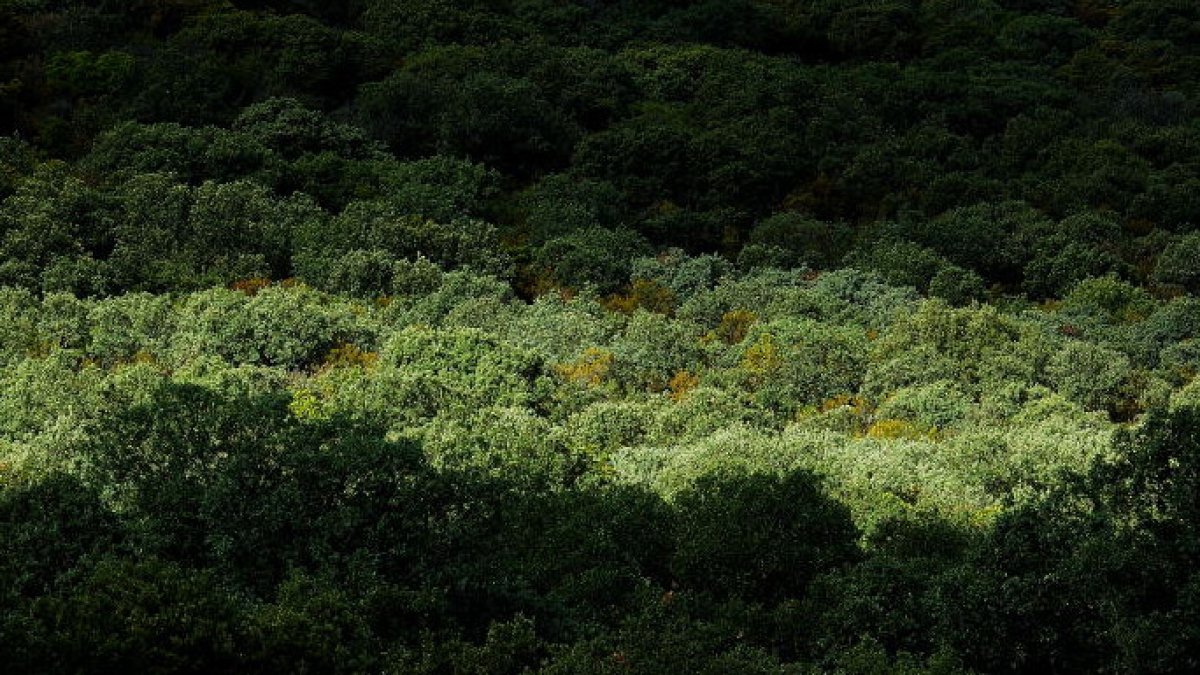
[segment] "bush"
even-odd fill
[[[986,293],[983,280],[979,275],[972,271],[961,268],[954,265],[947,265],[939,270],[930,281],[928,289],[929,296],[941,299],[954,306],[961,306],[983,300]]]
[[[875,418],[883,420],[890,419],[906,420],[928,429],[949,429],[957,427],[967,420],[976,404],[973,398],[962,391],[952,382],[943,381],[899,390],[882,402],[874,414]]]
[[[733,350],[739,361],[738,373],[760,403],[769,409],[789,415],[805,405],[815,405],[839,395],[855,394],[858,390],[866,367],[867,337],[863,331],[850,327],[835,326],[813,321],[778,320],[755,325],[742,343]]]
[[[788,251],[793,261],[817,269],[832,269],[848,251],[853,242],[854,232],[847,226],[840,223],[831,223],[814,220],[796,213],[784,212],[763,220],[750,231],[749,244],[767,247],[775,247]]]
[[[534,252],[534,263],[550,271],[557,283],[577,289],[592,285],[601,293],[612,293],[629,282],[634,260],[649,253],[649,246],[643,238],[629,230],[611,230],[593,227],[550,240]]]
[[[1193,294],[1200,294],[1200,232],[1180,237],[1170,242],[1160,255],[1153,273],[1153,279],[1159,283],[1175,285]]]
[[[1131,374],[1130,360],[1122,353],[1096,345],[1072,341],[1055,354],[1047,365],[1047,376],[1052,385],[1065,396],[1090,410],[1114,409],[1118,403],[1122,388]]]
[[[398,205],[383,201],[359,201],[351,203],[339,216],[325,220],[313,220],[297,232],[298,271],[302,276],[320,279],[323,274],[321,267],[329,261],[354,250],[384,251],[399,259],[414,260],[423,256],[447,269],[471,268],[477,271],[505,276],[512,271],[509,257],[502,253],[495,227],[483,221],[463,218],[444,223],[438,223],[406,211]]]
[[[781,478],[762,474],[713,475],[704,477],[676,497],[675,554],[672,567],[682,586],[725,596],[734,596],[769,602],[802,597],[815,575],[853,561],[858,555],[856,543],[858,534],[845,507],[823,495],[814,476],[805,472],[792,472]]]

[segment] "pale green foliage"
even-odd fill
[[[142,354],[150,356],[170,353],[170,337],[175,333],[177,317],[169,297],[138,293],[126,295],[93,304],[89,315],[90,327],[90,339],[89,354],[105,363],[111,363],[133,359]]]
[[[381,312],[381,320],[393,327],[401,327],[412,324],[440,325],[459,307],[485,301],[507,305],[513,297],[511,286],[496,278],[462,270],[434,275],[433,270],[419,261],[398,267],[398,276],[403,273],[412,292],[392,297]],[[424,292],[417,292],[421,285],[425,288]]]
[[[703,476],[723,472],[782,471],[787,460],[780,452],[779,438],[767,432],[744,425],[734,425],[719,430],[693,443],[682,445],[627,447],[613,455],[611,463],[618,476],[630,481],[648,485],[669,499]]]
[[[877,400],[887,392],[923,382],[946,380],[957,382],[969,392],[979,391],[1009,381],[1026,382],[1035,381],[1055,349],[1055,339],[1035,324],[1003,315],[992,307],[953,309],[940,302],[931,301],[921,304],[915,313],[901,317],[875,343],[864,390]]]
[[[84,352],[89,340],[89,302],[64,293],[55,293],[44,296],[38,316],[38,332],[43,338],[42,349],[50,348],[67,350],[78,354]]]
[[[38,303],[33,294],[26,290],[13,288],[1,288],[0,293],[0,357],[2,365],[7,365],[23,357],[28,353],[38,348],[41,339],[36,328]]]
[[[444,277],[442,270],[434,263],[426,258],[418,256],[415,260],[398,260],[393,263],[393,277],[391,281],[392,292],[404,296],[423,296],[433,292],[442,284]]]
[[[506,341],[535,351],[550,361],[562,362],[572,359],[588,347],[606,344],[622,329],[620,318],[602,307],[594,298],[580,297],[567,301],[557,294],[549,294],[538,297],[532,304],[522,306],[519,311],[507,325],[501,328]]]
[[[205,356],[188,362],[169,376],[172,381],[197,385],[213,391],[223,391],[242,397],[267,396],[285,391],[295,380],[294,376],[276,367],[256,364],[231,364],[222,359],[211,356]],[[149,365],[142,365],[119,372],[139,373],[154,372],[161,379],[163,373]],[[143,388],[149,391],[149,385]]]
[[[933,383],[900,389],[883,401],[875,412],[875,417],[879,419],[897,419],[909,421],[926,428],[945,430],[959,425],[968,419],[975,405],[973,398],[959,389],[955,383],[947,381],[939,381]]]
[[[414,421],[431,418],[443,411],[453,411],[458,414],[490,406],[519,406],[532,404],[535,394],[535,383],[542,374],[542,362],[532,353],[502,343],[492,336],[475,329],[452,329],[436,330],[426,327],[414,326],[399,331],[386,340],[380,353],[381,366],[377,376],[367,385],[372,393],[365,403],[377,413],[399,416]],[[352,404],[354,399],[341,399]]]
[[[649,401],[599,401],[565,419],[562,429],[562,439],[565,445],[573,451],[592,457],[603,458],[622,448],[641,445],[645,440],[657,406]]]
[[[822,274],[812,283],[810,295],[818,308],[820,319],[835,323],[849,323],[858,325],[866,329],[879,331],[892,324],[900,315],[913,311],[918,299],[917,294],[911,289],[891,286],[875,275],[848,268]]]
[[[1050,485],[1065,471],[1084,471],[1096,458],[1110,454],[1113,430],[1100,419],[1080,417],[1075,411],[1056,414],[1046,414],[1040,419],[1020,419],[1005,433],[1004,464],[1010,467],[1013,484],[1007,488],[1019,493],[1035,489],[1044,489]],[[1002,480],[1003,474],[997,473],[993,480]]]
[[[480,472],[485,475],[521,482],[546,480],[561,481],[584,460],[560,444],[553,434],[554,427],[546,420],[521,407],[492,407],[481,409],[463,418],[452,415],[439,416],[429,424],[412,433],[413,437],[419,439],[426,454],[435,467]]]
[[[237,291],[217,289],[190,296],[179,309],[179,331],[173,339],[171,357],[176,362],[187,361],[206,354],[217,355],[232,363],[260,364],[294,369],[318,364],[330,350],[341,344],[363,341],[368,335],[356,317],[360,314],[351,306],[302,286],[289,288],[276,286],[263,289],[251,298]]]
[[[93,368],[77,370],[74,358],[62,351],[55,351],[46,357],[25,359],[5,370],[0,380],[0,431],[11,437],[26,437],[39,434],[44,428],[58,424],[64,418],[77,422],[96,414],[100,407],[99,391],[103,381],[103,373]]]
[[[950,518],[964,518],[993,504],[982,484],[975,483],[954,465],[954,453],[931,441],[857,439],[833,432],[816,432],[793,428],[781,434],[734,425],[682,446],[627,448],[612,457],[613,467],[627,480],[647,484],[670,498],[704,476],[752,471],[784,474],[803,468],[823,476],[830,490],[849,505],[859,527],[869,532],[878,522],[920,511],[933,511]]]
[[[764,421],[760,411],[754,409],[751,397],[734,390],[702,385],[687,393],[679,400],[667,405],[658,406],[647,434],[647,443],[664,446],[677,442],[701,439],[723,428],[740,424],[751,424]]]
[[[749,310],[760,316],[783,295],[798,292],[805,284],[801,271],[768,270],[743,278],[726,277],[711,292],[695,294],[678,308],[677,315],[681,318],[693,321],[710,328],[716,327],[724,315],[733,310]]]
[[[951,520],[967,519],[995,504],[984,485],[976,481],[958,465],[958,453],[952,448],[931,440],[862,438],[852,440],[836,435],[797,431],[784,436],[786,450],[796,463],[827,477],[832,489],[848,503],[860,528],[869,533],[878,523],[895,518],[904,519],[920,512],[933,512]]]
[[[1153,312],[1156,306],[1154,299],[1143,289],[1129,284],[1111,276],[1084,280],[1073,287],[1063,300],[1061,313],[1076,320],[1087,319],[1105,324],[1119,325],[1133,323],[1143,320]]]

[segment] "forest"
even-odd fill
[[[0,0],[0,673],[782,674],[1197,673],[1200,656],[1200,2],[1177,0]]]

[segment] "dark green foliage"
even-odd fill
[[[3,138],[0,141],[0,199],[7,198],[16,188],[21,178],[31,173],[35,165],[35,158],[31,148],[17,139]]]
[[[327,260],[355,251],[383,251],[397,259],[411,260],[424,256],[448,269],[466,267],[503,276],[510,271],[508,257],[500,250],[495,226],[473,218],[456,218],[439,223],[405,209],[402,205],[384,201],[359,201],[351,203],[338,217],[311,219],[295,230],[297,272],[301,277],[318,281],[326,272]]]
[[[109,260],[116,283],[126,289],[157,291],[222,284],[255,277],[282,278],[290,275],[290,254],[296,233],[327,217],[308,197],[277,198],[261,185],[247,181],[224,183],[205,182],[195,189],[176,184],[171,178],[159,174],[138,176],[119,188],[122,207],[114,233],[116,241]]]
[[[236,8],[202,0],[183,0],[124,9],[50,7],[39,24],[37,5],[10,9],[4,22],[15,46],[0,65],[0,88],[8,115],[35,151],[67,158],[87,155],[78,168],[90,189],[145,173],[174,173],[183,183],[257,181],[286,197],[299,190],[335,214],[356,200],[386,200],[404,213],[445,223],[467,215],[497,221],[537,245],[580,229],[630,227],[655,244],[736,257],[745,245],[747,265],[834,267],[850,249],[872,249],[875,236],[867,225],[889,219],[903,224],[896,232],[981,278],[986,288],[1056,297],[1084,278],[1112,273],[1144,279],[1149,270],[1138,251],[1149,229],[1180,231],[1192,227],[1198,178],[1189,96],[1196,91],[1188,8],[1137,3],[1117,10],[985,3],[828,3],[812,7],[780,1],[626,3],[353,3],[340,10],[307,2],[241,3]],[[81,252],[25,256],[3,277],[30,287],[119,294],[132,282],[109,270],[105,243]],[[973,277],[954,270],[943,275],[938,294],[958,303],[980,296]],[[33,169],[30,156],[18,154],[0,183],[0,197]],[[1081,229],[1067,216],[1103,213]],[[247,258],[232,269],[261,273]],[[903,281],[925,290],[931,279]],[[915,268],[894,277],[925,275]]]
[[[28,607],[28,624],[22,632],[5,636],[3,651],[8,664],[27,672],[58,672],[79,670],[201,673],[206,672],[235,672],[243,662],[237,641],[241,609],[236,597],[219,589],[215,575],[151,558],[140,560],[131,558],[107,559],[82,572],[70,587],[39,599]]]
[[[627,217],[627,209],[624,196],[609,183],[592,180],[576,180],[565,174],[555,174],[546,177],[531,187],[518,198],[524,213],[531,240],[537,242],[596,226],[611,228],[621,225]]]
[[[822,572],[852,561],[857,555],[855,528],[845,508],[822,495],[813,477],[799,471],[782,478],[765,475],[712,476],[704,478],[676,499],[676,546],[673,569],[683,587],[721,595],[770,602],[803,596],[811,580]]]
[[[816,221],[794,213],[779,213],[761,222],[750,233],[750,243],[766,247],[775,247],[787,251],[795,263],[818,269],[834,269],[853,244],[853,232],[846,224]]]
[[[46,594],[58,587],[61,580],[78,567],[90,565],[105,554],[118,548],[124,534],[117,517],[103,505],[98,494],[71,476],[55,473],[28,485],[14,486],[5,490],[0,498],[0,522],[6,544],[6,554],[0,565],[0,577],[3,581],[5,603]]]
[[[69,271],[70,266],[97,262],[92,258],[93,252],[100,254],[113,248],[111,200],[69,174],[66,166],[60,163],[43,165],[0,205],[0,250],[4,258],[0,266],[0,281],[6,285],[49,291],[74,291],[84,295],[104,290],[93,286],[88,278],[76,286]],[[66,272],[65,286],[58,282]]]
[[[619,105],[622,93],[604,54],[562,50],[502,49],[493,54],[490,68],[481,68],[485,52],[476,49],[446,48],[430,50],[381,82],[368,84],[362,89],[360,116],[365,126],[400,155],[417,156],[435,152],[457,157],[465,156],[523,176],[564,164],[587,123],[609,119],[613,113],[604,107]]]
[[[368,140],[358,128],[348,125],[334,123],[318,112],[308,109],[294,99],[276,99],[267,100],[244,109],[233,122],[231,130],[242,133],[288,160],[294,160],[300,156],[327,152],[349,159],[369,159],[382,157],[381,151]]]
[[[596,285],[602,292],[610,292],[619,288],[629,281],[633,260],[650,252],[650,248],[643,239],[635,233],[625,229],[611,230],[599,228],[589,228],[551,239],[534,252],[534,262],[548,270],[555,281],[564,285],[577,288],[590,283]]]

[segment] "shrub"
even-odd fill
[[[1122,353],[1096,345],[1075,341],[1071,341],[1051,358],[1047,366],[1047,377],[1054,387],[1064,395],[1089,410],[1100,410],[1111,409],[1116,406],[1122,386],[1131,375],[1130,360]]]
[[[628,283],[633,267],[632,261],[648,253],[649,246],[640,236],[630,230],[610,230],[594,227],[552,239],[535,251],[534,256],[535,263],[550,270],[558,283],[573,288],[581,288],[593,284],[601,293],[612,293]]]

